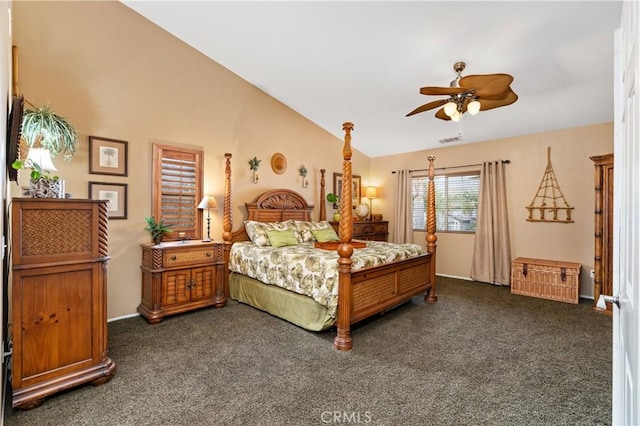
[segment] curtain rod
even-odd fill
[[[456,166],[442,167],[434,168],[434,170],[443,170],[456,168],[460,168],[477,166],[481,166],[482,164],[483,163],[478,163],[476,164],[460,165]],[[421,169],[409,170],[409,172],[427,171],[430,169],[426,168],[428,169]],[[510,160],[501,160],[503,164],[510,164]],[[395,174],[396,172],[397,171],[393,171],[390,173]]]

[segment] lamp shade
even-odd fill
[[[479,101],[477,100],[472,100],[467,106],[467,110],[471,115],[475,115],[479,112],[481,105]]]
[[[52,161],[49,149],[41,148],[30,148],[28,152],[27,159],[33,163],[38,165],[42,170],[47,171],[57,171],[57,170]]]
[[[451,117],[457,110],[457,104],[451,100],[444,105],[444,111],[447,116]]]
[[[368,186],[366,189],[366,198],[371,198],[369,199],[377,198],[377,188],[373,186]]]
[[[218,207],[214,197],[210,195],[205,195],[197,207],[199,209],[217,209]]]

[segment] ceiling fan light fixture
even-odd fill
[[[475,115],[479,112],[481,107],[481,103],[477,100],[472,100],[467,106],[467,110],[471,115]]]
[[[456,122],[460,121],[462,114],[460,112],[456,111],[455,111],[453,115],[450,116],[451,120],[455,122]]]
[[[447,116],[452,117],[457,111],[457,104],[451,100],[444,105],[444,111]]]

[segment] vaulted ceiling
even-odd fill
[[[499,1],[495,2],[475,1],[350,1],[256,1],[121,1],[126,5],[336,136],[343,139],[341,124],[345,121],[354,121],[353,147],[372,157],[503,138],[613,121],[614,31],[619,28],[621,1]],[[452,64],[463,60],[467,65],[462,75],[504,73],[514,76],[511,86],[520,99],[511,105],[481,112],[474,116],[465,113],[459,123],[434,118],[435,109],[408,117],[404,115],[421,105],[444,97],[421,95],[418,88],[426,86],[447,86],[456,77]],[[446,146],[440,141],[455,138]]]

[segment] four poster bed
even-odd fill
[[[320,221],[313,221],[310,214],[313,209],[299,193],[285,189],[270,190],[260,195],[252,202],[246,203],[248,218],[239,230],[232,232],[231,197],[231,154],[226,154],[223,235],[225,246],[225,260],[229,273],[225,275],[225,296],[250,305],[310,330],[323,330],[335,325],[338,331],[333,344],[339,350],[350,350],[353,346],[349,327],[354,323],[397,306],[424,292],[425,302],[437,302],[435,287],[436,236],[435,231],[435,201],[433,157],[429,157],[429,178],[428,191],[426,253],[420,245],[352,241],[353,228],[352,207],[351,133],[353,123],[343,123],[345,134],[343,153],[343,188],[340,210],[341,216],[338,236],[326,220],[324,184],[324,170],[321,170]]]

